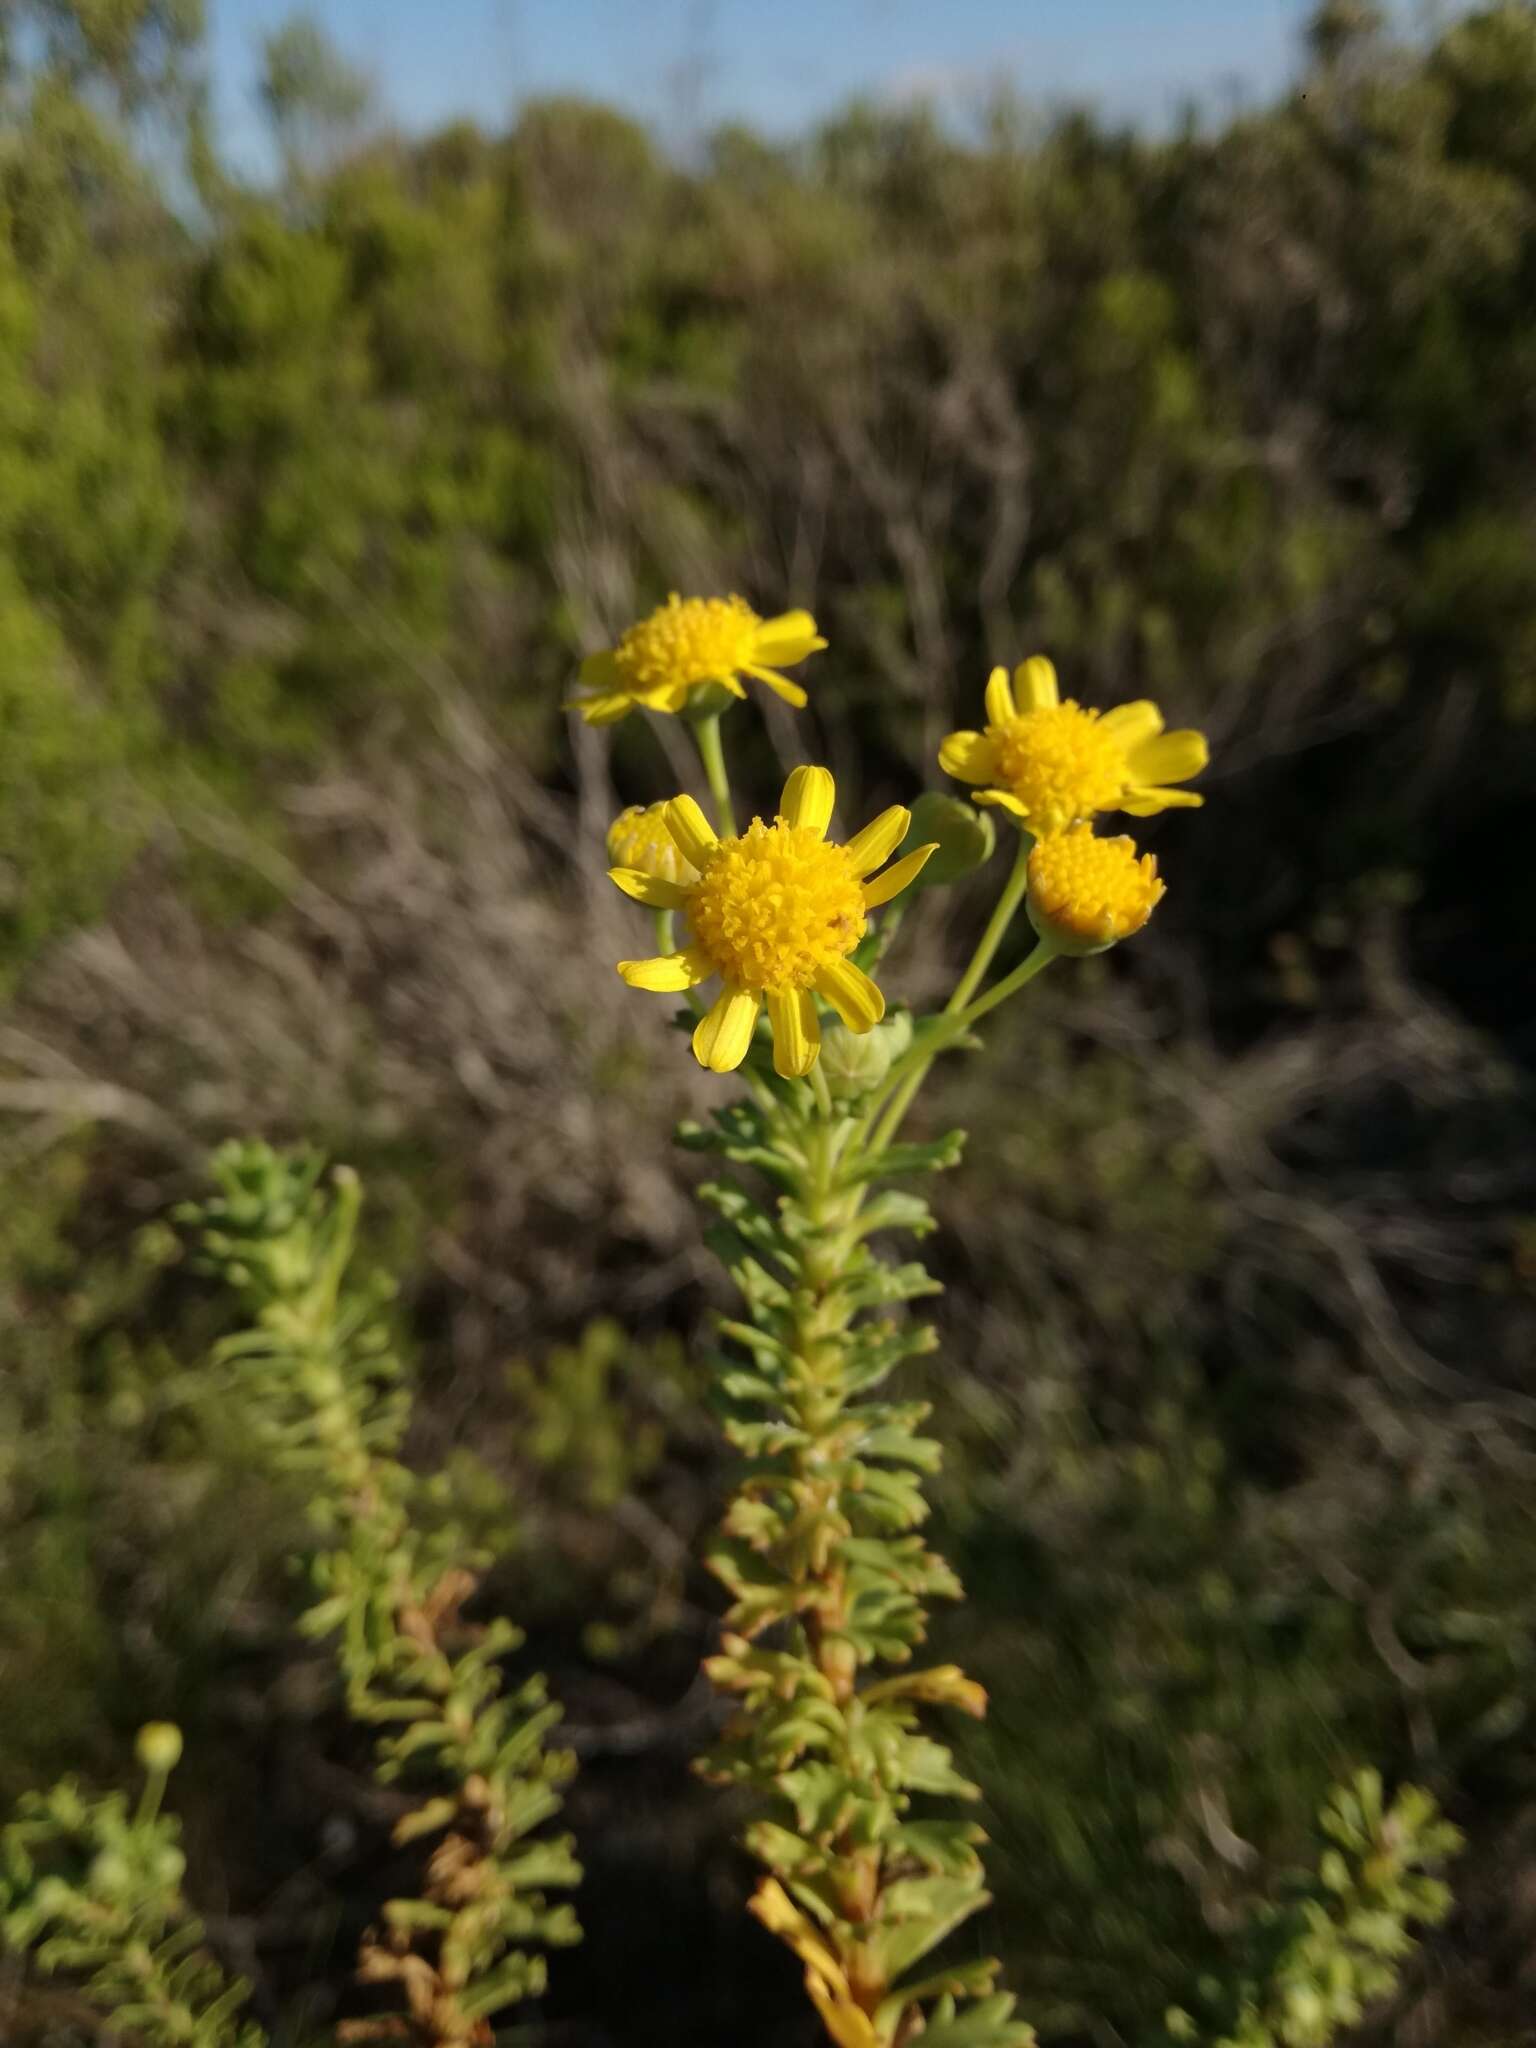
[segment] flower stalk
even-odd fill
[[[987,683],[987,731],[950,735],[940,760],[1018,829],[1016,859],[973,955],[937,1017],[887,1016],[882,978],[908,890],[959,881],[990,856],[995,832],[968,803],[934,793],[887,809],[846,844],[828,837],[837,793],[825,768],[796,768],[772,818],[736,832],[715,691],[764,670],[756,616],[734,600],[675,600],[583,667],[595,723],[640,708],[690,717],[719,821],[718,832],[686,795],[615,822],[611,878],[633,900],[678,919],[657,929],[659,955],[618,965],[630,987],[690,997],[695,1058],[715,1075],[741,1071],[749,1094],[679,1137],[741,1170],[700,1189],[717,1220],[709,1235],[742,1297],[744,1313],[722,1319],[718,1390],[727,1436],[746,1461],[709,1562],[730,1596],[721,1644],[706,1669],[736,1709],[704,1774],[764,1794],[771,1808],[746,1837],[765,1870],[751,1910],[800,1957],[807,1993],[837,2048],[1021,2048],[1035,2038],[986,1959],[949,1965],[934,1952],[988,1901],[974,1821],[917,1804],[979,1798],[925,1718],[935,1708],[981,1717],[986,1695],[956,1665],[919,1666],[932,1603],[962,1596],[957,1577],[925,1541],[923,1479],[939,1466],[940,1445],[922,1432],[929,1404],[888,1394],[891,1377],[938,1342],[909,1307],[939,1290],[920,1264],[887,1255],[889,1238],[932,1229],[928,1206],[899,1182],[955,1164],[963,1135],[921,1144],[895,1142],[932,1062],[1063,953],[1097,951],[1140,928],[1163,892],[1153,860],[1092,832],[1094,812],[1119,807],[1141,814],[1200,802],[1177,786],[1205,765],[1200,735],[1167,733],[1150,703],[1101,715],[1059,698],[1052,668],[1039,658]],[[979,994],[1018,912],[1027,902],[1039,941],[1025,960]],[[770,644],[808,651],[804,614],[760,628]],[[697,986],[717,976],[722,990],[701,1016]],[[822,1003],[835,1015],[825,1060]]]
[[[736,832],[735,815],[721,735],[721,713],[717,711],[689,720],[717,816],[720,833],[729,836]]]

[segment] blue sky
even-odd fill
[[[1310,0],[315,0],[311,9],[345,53],[375,75],[384,103],[408,126],[421,128],[465,112],[495,125],[530,95],[577,90],[624,106],[670,130],[692,131],[738,116],[774,134],[790,133],[857,92],[895,98],[923,93],[961,103],[1006,78],[1033,99],[1092,99],[1116,113],[1158,122],[1189,92],[1218,103],[1233,93],[1262,97],[1282,83],[1292,68]],[[259,161],[262,130],[253,95],[259,38],[294,11],[293,0],[211,0],[213,61],[219,108],[232,152]]]

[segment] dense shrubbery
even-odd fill
[[[364,1168],[423,1389],[411,1453],[444,1470],[569,1707],[586,1770],[570,1811],[589,1863],[584,1964],[551,1994],[582,2040],[705,2038],[755,2012],[740,1983],[762,1975],[761,2040],[783,2038],[795,1986],[721,1917],[712,1878],[726,1835],[685,1777],[710,1709],[691,1681],[716,1602],[685,1560],[720,1477],[685,1351],[708,1289],[661,1144],[688,1084],[661,1097],[621,993],[598,985],[609,919],[568,856],[634,791],[640,720],[564,759],[560,705],[578,658],[671,586],[814,604],[830,635],[812,705],[861,747],[837,772],[862,813],[948,729],[990,662],[1045,647],[1087,700],[1153,695],[1214,734],[1208,827],[1176,848],[1168,900],[1138,958],[1045,996],[1028,1047],[1050,1084],[1013,1098],[1005,1056],[951,1087],[943,1114],[988,1135],[945,1210],[948,1354],[946,1543],[973,1593],[968,1649],[995,1702],[971,1765],[991,1790],[1002,1910],[986,1932],[1055,2039],[1146,2039],[1301,1860],[1324,1788],[1364,1757],[1431,1782],[1469,1833],[1458,1918],[1384,2026],[1465,2048],[1517,2041],[1530,1973],[1533,1275],[1529,862],[1522,842],[1536,744],[1536,11],[1497,5],[1408,50],[1343,3],[1324,10],[1304,85],[1281,106],[1156,141],[1004,107],[964,141],[921,113],[858,109],[791,149],[731,131],[690,171],[604,108],[534,105],[507,135],[386,136],[301,38],[271,68],[283,181],[243,190],[208,147],[188,8],[8,6],[0,194],[0,1106],[5,1112],[0,1489],[5,1799],[68,1766],[118,1776],[132,1726],[170,1712],[198,1736],[180,1802],[213,1936],[258,1994],[323,2020],[376,1900],[382,1813],[323,1680],[289,1638],[280,1561],[297,1528],[204,1384],[219,1313],[150,1221],[194,1185],[208,1136],[308,1133]],[[653,1944],[697,1936],[698,1977],[661,1981]],[[919,964],[948,942],[938,914],[915,914]],[[62,2024],[22,2006],[16,2039]]]

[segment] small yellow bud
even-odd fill
[[[1095,954],[1142,929],[1165,892],[1153,855],[1139,855],[1130,837],[1099,838],[1086,823],[1041,838],[1028,857],[1028,911],[1036,932],[1065,955]]]
[[[630,806],[613,821],[606,836],[609,861],[615,866],[633,869],[657,879],[688,886],[698,879],[696,870],[683,857],[665,823],[666,804],[660,803],[648,807]]]
[[[180,1729],[174,1724],[167,1722],[152,1722],[140,1728],[135,1745],[137,1761],[146,1772],[164,1776],[176,1768],[183,1753],[183,1738]]]

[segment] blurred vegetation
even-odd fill
[[[0,19],[0,1523],[0,1804],[67,1771],[124,1784],[136,1725],[174,1718],[190,1739],[173,1791],[206,1938],[283,2048],[346,2012],[355,1943],[388,1890],[388,1823],[326,1657],[294,1635],[285,1563],[305,1531],[207,1372],[225,1312],[159,1222],[227,1132],[313,1139],[367,1175],[369,1258],[401,1275],[400,1328],[420,1391],[405,1456],[450,1478],[453,1516],[499,1554],[490,1581],[567,1707],[587,1943],[552,1969],[545,2039],[564,2043],[797,2040],[797,1973],[743,1917],[732,1822],[687,1774],[714,1729],[698,1670],[718,1609],[690,1554],[718,1511],[722,1477],[691,1343],[712,1287],[668,1129],[709,1095],[611,976],[627,917],[601,893],[600,836],[614,810],[688,774],[636,719],[606,742],[560,716],[576,659],[672,587],[812,606],[828,635],[807,728],[772,706],[754,733],[763,790],[802,746],[831,761],[855,816],[930,780],[936,738],[973,717],[988,662],[1046,649],[1086,702],[1149,694],[1214,740],[1207,810],[1171,851],[1170,894],[1147,938],[997,1026],[986,1073],[940,1090],[933,1128],[972,1127],[968,1169],[941,1196],[943,1546],[968,1583],[964,1651],[994,1700],[965,1764],[989,1788],[999,1907],[980,1927],[1052,2047],[1155,2041],[1312,1860],[1312,1814],[1359,1764],[1430,1785],[1466,1834],[1454,1914],[1364,2032],[1446,2048],[1528,2044],[1536,1952],[1535,1198],[1529,813],[1536,758],[1536,8],[1495,4],[1402,44],[1362,0],[1329,0],[1284,102],[1155,138],[999,101],[966,133],[918,109],[856,107],[790,146],[730,129],[687,167],[616,112],[579,102],[529,104],[508,131],[400,136],[311,26],[273,37],[263,87],[280,175],[243,182],[210,132],[196,0],[7,0]],[[986,880],[907,919],[905,974],[927,988],[985,911]],[[70,2017],[0,1977],[6,2039],[73,2043]]]

